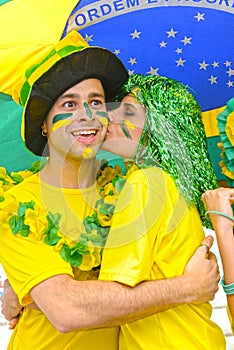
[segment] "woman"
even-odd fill
[[[163,279],[180,275],[190,255],[196,248],[204,235],[200,216],[204,219],[204,209],[201,203],[200,196],[204,188],[214,188],[218,185],[205,149],[205,136],[198,104],[183,84],[167,78],[135,75],[125,84],[117,100],[122,100],[121,107],[110,114],[111,123],[108,129],[106,149],[118,153],[125,158],[127,167],[130,168],[134,159],[139,169],[132,172],[119,195],[102,259],[100,279],[117,281],[132,287],[145,280]],[[208,303],[197,305],[190,303],[120,327],[119,349],[145,349],[149,350],[162,349],[180,350],[211,349],[225,349],[224,337],[219,327],[210,320],[211,307]]]
[[[205,214],[205,210],[201,197],[202,193],[209,189],[213,189],[219,187],[210,161],[206,143],[206,137],[200,107],[194,97],[185,85],[172,79],[160,76],[148,76],[137,74],[131,76],[117,97],[117,101],[122,101],[121,107],[122,113],[118,110],[110,114],[111,124],[108,129],[106,140],[112,142],[105,142],[102,148],[117,153],[126,159],[135,161],[139,165],[149,164],[160,166],[173,178],[178,189],[185,197],[188,204],[195,204],[205,227],[211,227],[209,219]],[[127,137],[132,138],[134,142],[130,146]]]

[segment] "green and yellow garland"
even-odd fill
[[[234,183],[234,97],[228,101],[226,106],[224,110],[217,116],[218,127],[220,134],[220,142],[218,146],[222,151],[221,156],[222,160],[219,163],[228,185],[233,187]]]
[[[91,216],[87,216],[83,221],[84,231],[80,233],[78,241],[74,241],[60,230],[60,224],[61,214],[48,212],[37,205],[34,201],[24,202],[16,202],[10,215],[5,214],[13,234],[18,234],[24,237],[32,236],[38,240],[42,240],[47,244],[53,246],[55,250],[59,252],[62,258],[74,268],[79,267],[80,270],[87,271],[99,266],[101,262],[102,252],[104,246],[110,229],[112,218],[117,200],[120,192],[129,175],[139,167],[134,164],[130,164],[127,170],[123,172],[119,165],[112,167],[105,162],[101,167],[97,175],[96,183],[100,198],[95,205],[95,209]],[[10,175],[1,167],[0,187],[4,193],[2,193],[2,201],[8,201],[8,195],[7,190],[35,172],[29,171],[15,173]],[[14,178],[20,180],[19,182],[13,180]],[[13,199],[11,197],[11,206]]]

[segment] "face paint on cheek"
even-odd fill
[[[88,146],[84,151],[82,155],[83,158],[88,159],[92,157],[93,152],[92,148]]]
[[[105,126],[106,127],[108,127],[108,114],[105,112],[98,111],[97,110],[96,115],[100,115],[99,119],[98,117],[99,122]]]
[[[59,114],[54,116],[52,123],[53,123],[52,130],[53,132],[58,129],[64,126],[67,126],[71,124],[71,120],[69,118],[74,114],[72,113],[66,113],[64,114]]]
[[[135,126],[127,119],[125,121],[125,125],[130,128],[130,129],[135,130]]]
[[[87,103],[85,102],[84,101],[83,105],[85,109],[87,117],[91,119],[92,117],[92,113]]]
[[[128,129],[125,124],[125,120],[124,120],[120,122],[120,126],[123,132],[126,137],[127,138],[132,140],[132,138],[128,130]]]

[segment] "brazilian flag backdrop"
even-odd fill
[[[198,101],[202,109],[209,153],[218,179],[223,179],[219,165],[221,151],[217,146],[219,135],[216,119],[217,114],[223,110],[228,100],[234,96],[234,0],[228,0],[97,0],[70,1],[69,17],[63,9],[64,0],[34,0],[29,7],[40,3],[45,9],[45,24],[57,20],[53,13],[48,13],[45,7],[53,5],[59,15],[64,13],[62,32],[57,34],[61,36],[74,29],[80,32],[89,45],[101,46],[109,49],[117,55],[124,63],[130,74],[137,73],[149,74],[166,76],[180,81],[187,85]],[[1,166],[5,166],[10,171],[16,171],[30,167],[31,163],[38,158],[25,149],[21,137],[20,129],[22,109],[6,94],[0,94],[0,115],[1,119],[0,134],[0,152]],[[0,20],[3,6],[9,6],[9,14],[8,23],[14,30],[21,31],[24,26],[23,36],[29,35],[32,26],[36,24],[37,13],[35,13],[35,21],[31,20],[28,24],[20,21],[14,4],[21,3],[29,4],[30,0],[0,1]],[[33,39],[40,40],[41,31]],[[1,90],[1,71],[0,73],[0,92]],[[0,28],[4,31],[9,28]]]

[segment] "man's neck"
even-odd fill
[[[91,186],[95,183],[97,170],[98,170],[97,162],[95,158],[90,159],[82,160],[77,159],[75,160],[65,160],[63,163],[49,160],[45,167],[44,167],[40,173],[42,180],[53,186],[64,188],[79,189],[83,188],[87,188]]]

